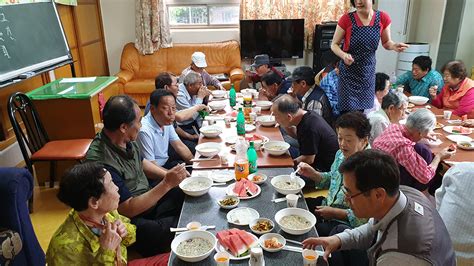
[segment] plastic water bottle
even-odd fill
[[[258,171],[257,160],[257,155],[256,151],[254,147],[254,143],[252,140],[250,143],[250,146],[247,151],[247,156],[249,163],[249,172],[250,174],[254,173]]]
[[[394,71],[390,73],[390,79],[389,79],[391,87],[395,90],[396,88],[396,83],[397,79],[396,72]]]
[[[245,136],[245,118],[243,113],[242,108],[239,108],[239,111],[237,117],[237,127],[236,125],[237,131],[237,135],[241,136]]]
[[[242,178],[246,179],[248,177],[249,173],[249,162],[247,156],[247,145],[245,140],[243,137],[239,137],[236,143],[236,154],[234,168],[235,166],[235,176],[237,181],[241,180]]]
[[[232,107],[236,106],[236,92],[234,88],[234,86],[232,83],[231,88],[229,92],[229,98],[230,106]]]

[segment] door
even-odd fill
[[[459,41],[459,36],[465,5],[465,0],[451,0],[446,2],[446,7],[444,17],[444,21],[442,29],[439,47],[438,54],[435,67],[438,70],[440,70],[444,64],[452,60],[456,59],[457,45]]]

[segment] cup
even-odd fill
[[[218,266],[228,266],[230,261],[229,254],[226,252],[223,251],[219,252],[214,255],[214,259],[217,265]]]
[[[253,112],[254,112],[258,115],[262,114],[261,113],[261,107],[258,106],[253,108]]]
[[[297,206],[297,202],[299,197],[297,195],[293,194],[288,194],[287,196],[286,194],[287,207],[290,208],[295,208]]]
[[[224,153],[222,153],[218,156],[220,157],[221,165],[228,165],[228,159],[226,154]]]
[[[258,91],[254,91],[253,93],[253,97],[254,99],[258,99],[259,93]]]
[[[203,122],[202,120],[202,123],[201,127],[209,126],[209,121],[208,120],[204,120]]]
[[[314,250],[308,249],[304,249],[302,253],[304,264],[302,265],[307,266],[316,266],[318,255],[316,251]]]
[[[249,115],[251,123],[254,123],[255,122],[257,118],[257,114],[255,112],[251,112]]]
[[[210,119],[208,120],[207,120],[209,125],[213,125],[216,124],[216,120],[214,119]]]
[[[226,127],[230,127],[231,126],[231,122],[232,118],[230,117],[225,117],[224,120]]]
[[[396,89],[397,92],[402,93],[404,92],[404,87],[402,86],[398,86]]]
[[[449,110],[445,110],[443,113],[443,117],[445,120],[449,120],[451,117],[452,113],[453,112]]]

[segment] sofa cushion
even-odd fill
[[[141,93],[150,94],[155,88],[154,79],[133,79],[125,84],[123,89],[124,93],[132,93],[137,94]]]

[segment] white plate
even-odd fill
[[[265,182],[267,179],[267,175],[264,174],[259,172],[255,172],[257,173],[250,174],[248,177],[248,181],[249,180],[254,183],[256,184],[260,184],[265,183]],[[253,177],[256,175],[261,176],[263,179],[260,181],[253,181]]]
[[[245,124],[245,131],[248,132],[254,131],[256,128],[256,126],[249,124]]]
[[[470,133],[454,133],[453,130],[453,128],[456,126],[445,126],[444,125],[443,130],[451,134],[459,134],[464,135],[468,135],[472,133],[472,129],[468,128],[469,132]]]
[[[217,241],[217,243],[215,247],[216,252],[225,252],[229,255],[229,259],[232,260],[245,260],[250,258],[250,251],[249,254],[246,256],[240,257],[236,257],[231,254]],[[250,233],[249,233],[257,242],[258,240],[258,238],[254,235]]]
[[[246,207],[239,207],[228,212],[226,217],[228,222],[232,224],[239,225],[249,225],[249,223],[256,219],[260,218],[260,217],[259,213],[255,209]]]
[[[238,136],[229,136],[231,137],[227,137],[225,140],[225,143],[230,144],[235,144],[238,139]]]
[[[474,142],[470,141],[472,142],[459,142],[457,143],[457,147],[464,150],[474,150]],[[468,143],[472,146],[468,147],[467,147],[460,145],[462,143]]]
[[[456,143],[460,141],[465,141],[469,142],[473,139],[467,136],[459,135],[449,135],[445,137],[449,138],[448,139]],[[444,126],[443,130],[445,128]]]
[[[261,189],[260,186],[256,185],[257,187],[257,193],[249,197],[241,197],[234,193],[233,191],[235,184],[235,183],[231,184],[226,188],[226,193],[227,195],[231,195],[239,197],[239,199],[243,200],[247,199],[251,199],[256,197],[261,193]]]
[[[212,171],[210,175],[211,179],[215,182],[222,183],[230,182],[228,181],[234,180],[234,175],[235,175],[233,171],[225,170],[215,170],[217,171]]]

